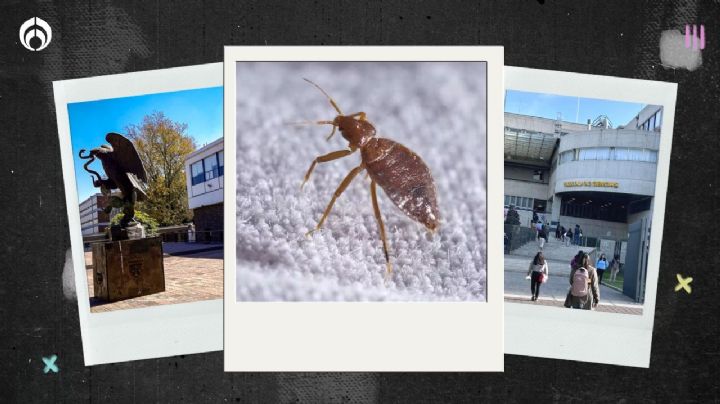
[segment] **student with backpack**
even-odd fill
[[[543,283],[547,281],[549,273],[549,268],[543,256],[542,252],[538,252],[530,264],[526,278],[531,280],[531,301],[536,301],[538,298],[540,286]]]
[[[572,308],[590,310],[596,308],[599,302],[599,291],[597,273],[595,268],[590,265],[590,259],[587,253],[583,255],[577,267],[571,270],[570,279],[571,286],[565,301],[565,307]]]
[[[573,257],[570,263],[571,270],[573,270],[577,269],[580,265],[584,254],[585,254],[583,250],[579,250],[577,254]]]

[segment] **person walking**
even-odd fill
[[[530,264],[526,278],[531,280],[531,301],[536,301],[539,295],[540,285],[548,280],[549,268],[545,260],[542,252],[538,252]]]
[[[565,240],[566,246],[570,246],[572,242],[573,236],[572,229],[568,228],[565,234]]]
[[[536,239],[539,241],[540,237],[541,239],[542,231],[542,222],[538,221],[535,225],[536,235],[537,235]]]
[[[538,234],[538,238],[539,248],[542,250],[544,247],[545,243],[549,242],[548,241],[548,230],[547,225],[543,224],[540,228]]]
[[[556,225],[555,236],[556,240],[562,240],[562,233],[563,235],[562,229],[562,225],[561,227],[559,223]]]
[[[583,245],[583,234],[582,230],[580,226],[578,226],[577,230],[578,242],[577,244],[579,245]]]
[[[578,309],[591,310],[596,308],[600,300],[600,294],[598,284],[597,273],[596,268],[590,265],[590,258],[588,254],[583,254],[577,268],[571,270],[570,279],[570,289],[568,292],[565,303],[565,307]]]
[[[573,244],[578,245],[580,244],[579,235],[580,237],[580,228],[579,224],[576,224],[575,226],[575,230],[573,233],[574,238],[573,240]]]
[[[603,275],[605,271],[608,267],[608,263],[605,254],[601,254],[596,263],[596,267],[598,275],[598,278],[599,284],[602,284]]]
[[[611,282],[615,282],[618,273],[620,268],[619,257],[620,259],[619,255],[616,254],[610,264],[610,278]]]

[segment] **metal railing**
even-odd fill
[[[224,233],[222,229],[202,230],[192,230],[190,225],[176,225],[157,228],[155,231],[156,235],[162,237],[162,242],[178,242],[201,243],[223,243]],[[90,244],[109,241],[106,233],[93,233],[95,234],[83,235],[83,244]]]

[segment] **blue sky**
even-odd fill
[[[597,99],[575,97],[507,90],[505,102],[505,112],[515,113],[552,119],[556,119],[559,111],[562,115],[562,120],[579,123],[586,123],[588,118],[593,121],[600,115],[607,115],[614,127],[626,124],[638,114],[645,104]]]
[[[92,177],[81,167],[88,161],[77,158],[80,149],[89,150],[106,143],[105,136],[108,132],[126,133],[125,128],[133,124],[140,125],[144,116],[157,111],[163,112],[170,120],[187,124],[187,134],[193,137],[198,148],[223,136],[223,87],[206,88],[119,98],[67,104],[70,126],[70,131],[78,192],[80,202],[100,190],[92,186]],[[96,160],[89,167],[104,175],[100,161]]]

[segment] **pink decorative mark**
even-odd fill
[[[705,48],[705,32],[704,25],[700,24],[699,37],[698,36],[698,31],[696,23],[692,25],[692,31],[689,24],[685,24],[685,47],[688,48],[692,47],[694,50],[701,49],[701,50]]]

